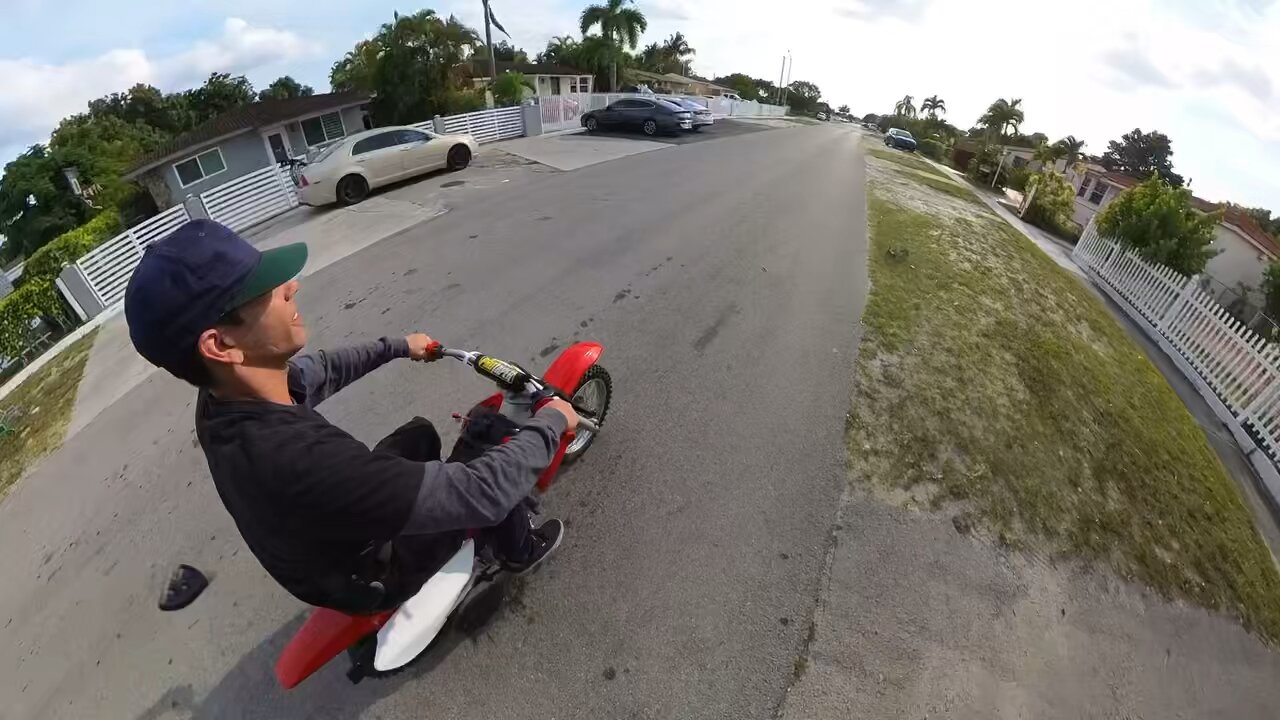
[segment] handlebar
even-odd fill
[[[428,355],[431,359],[452,358],[474,368],[477,359],[481,357],[481,353],[447,348],[437,341],[433,341],[428,348]],[[596,433],[600,431],[599,425],[587,415],[585,410],[572,403],[571,398],[566,397],[560,392],[548,387],[541,378],[530,376],[530,381],[540,390],[546,391],[571,403],[579,416],[578,427],[589,432]]]

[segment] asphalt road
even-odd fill
[[[541,367],[564,345],[582,337],[603,342],[616,393],[606,432],[547,498],[547,508],[568,521],[567,543],[545,569],[512,589],[502,612],[471,637],[460,636],[399,677],[349,686],[337,661],[289,694],[276,688],[270,667],[306,610],[271,582],[246,550],[212,489],[191,429],[191,392],[178,382],[156,374],[111,406],[51,457],[0,506],[0,626],[0,718],[767,718],[778,712],[805,644],[844,477],[843,428],[866,280],[864,174],[857,134],[835,127],[804,127],[752,133],[652,152],[567,173],[529,173],[324,269],[305,280],[300,300],[316,346],[423,329],[445,342]],[[379,370],[321,407],[332,420],[370,443],[416,413],[442,423],[490,391],[475,375],[456,365],[424,366],[403,362]],[[164,571],[186,561],[213,574],[212,586],[192,607],[172,614],[154,609]]]

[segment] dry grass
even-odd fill
[[[923,489],[935,507],[961,501],[998,539],[1011,546],[1083,557],[1103,563],[1166,594],[1232,612],[1271,641],[1280,640],[1280,576],[1236,488],[1180,399],[1104,308],[1086,289],[994,214],[940,193],[898,161],[882,162],[875,150],[869,158],[872,292],[864,317],[867,328],[858,365],[849,442],[854,477],[894,491]]]
[[[0,418],[12,431],[0,437],[0,498],[36,463],[61,445],[74,407],[76,392],[97,331],[95,330],[71,345],[0,401]]]

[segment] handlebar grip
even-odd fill
[[[443,349],[442,343],[433,340],[427,347],[427,360],[432,361],[440,359],[442,357],[441,352]]]
[[[593,433],[599,433],[600,428],[598,424],[592,420],[580,415],[578,423],[578,427],[583,430],[586,430]]]

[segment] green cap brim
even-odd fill
[[[308,249],[304,243],[295,243],[277,248],[266,250],[261,253],[261,260],[231,301],[230,308],[235,308],[269,292],[295,278],[302,271],[308,256]]]

